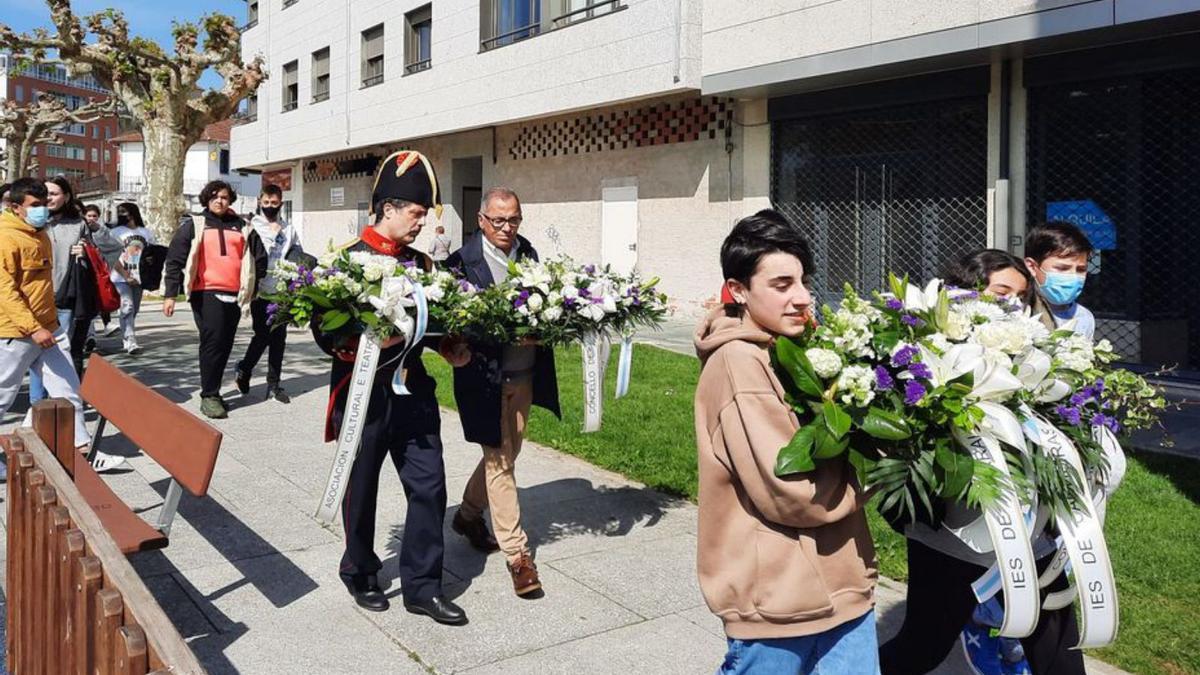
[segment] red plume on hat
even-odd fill
[[[428,158],[421,153],[413,150],[402,150],[389,155],[382,163],[377,171],[371,197],[370,212],[373,216],[376,204],[385,199],[396,199],[418,204],[434,210],[440,219],[442,207],[440,192],[434,169]]]

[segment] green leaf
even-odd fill
[[[817,376],[802,347],[790,339],[782,338],[776,341],[774,349],[778,363],[789,376],[796,387],[803,393],[813,397],[821,397],[823,393],[823,388],[820,380]]]
[[[827,400],[822,403],[822,415],[824,419],[826,429],[830,432],[835,440],[843,438],[848,432],[851,426],[852,421],[850,415],[836,403],[832,401]]]
[[[848,459],[855,471],[858,482],[860,486],[867,486],[870,475],[878,462],[868,458],[859,451],[852,449],[848,453]]]
[[[381,322],[375,311],[364,311],[359,313],[358,317],[368,328],[373,329],[377,328]]]
[[[911,437],[911,431],[908,424],[903,417],[895,413],[873,406],[869,410],[860,425],[863,431],[874,437],[882,440],[897,441]]]
[[[324,294],[315,288],[311,287],[305,287],[300,291],[304,296],[308,298],[316,305],[324,309],[332,309],[333,305],[324,295]]]
[[[320,329],[324,332],[331,332],[345,325],[351,318],[350,314],[341,310],[330,310],[324,314]]]
[[[778,453],[775,469],[776,476],[780,476],[811,471],[816,468],[813,455],[814,436],[816,428],[812,425],[806,425],[798,430],[788,444]]]
[[[849,438],[837,438],[830,433],[825,425],[818,426],[814,424],[815,431],[814,438],[814,448],[813,457],[816,459],[829,459],[837,456],[846,450],[849,445]]]
[[[960,499],[964,496],[973,476],[975,462],[970,456],[962,452],[957,451],[947,443],[942,443],[935,450],[935,460],[938,466],[942,469],[944,476],[941,492],[942,496],[948,499]]]

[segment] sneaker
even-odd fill
[[[205,416],[212,419],[223,419],[228,417],[227,409],[223,400],[219,396],[215,397],[202,397],[201,402],[201,413]]]
[[[91,462],[93,469],[98,473],[102,473],[115,470],[121,468],[128,468],[128,463],[126,458],[119,456],[97,451]]]
[[[235,367],[235,380],[238,391],[243,395],[249,394],[250,389],[250,382],[251,372],[242,369],[240,361]]]
[[[105,326],[101,334],[102,336],[107,337],[114,335],[120,331],[120,326],[113,324],[115,325],[105,325]]]
[[[273,399],[281,403],[286,404],[291,402],[290,396],[278,385],[269,386],[269,384],[266,395],[266,400],[270,400]]]
[[[131,355],[136,355],[142,351],[141,347],[133,340],[125,341],[124,348],[127,353]]]

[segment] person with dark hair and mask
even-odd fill
[[[68,400],[75,408],[74,443],[78,446],[86,446],[91,438],[84,424],[83,404],[79,394],[80,381],[70,358],[66,326],[60,325],[54,294],[52,241],[47,231],[50,215],[48,190],[44,182],[34,178],[20,178],[9,187],[10,207],[0,212],[0,415],[8,411],[17,397],[25,372],[36,371],[49,395]]]
[[[1025,249],[1025,263],[1036,282],[1035,311],[1040,311],[1043,323],[1052,331],[1072,321],[1074,332],[1089,338],[1094,336],[1096,323],[1093,313],[1078,302],[1087,280],[1089,258],[1095,248],[1084,232],[1074,224],[1064,221],[1051,221],[1033,228],[1026,236]]]
[[[268,368],[266,382],[266,399],[272,399],[285,404],[290,402],[290,398],[280,385],[283,356],[286,345],[287,330],[285,326],[271,327],[267,309],[269,301],[256,296],[250,303],[254,334],[243,357],[235,367],[237,388],[244,395],[249,393],[252,372],[264,352],[268,351]],[[261,240],[268,253],[267,274],[260,286],[259,293],[272,293],[278,291],[279,283],[272,273],[278,262],[304,254],[299,237],[293,226],[280,215],[282,204],[282,191],[280,187],[269,183],[263,185],[259,197],[259,214],[253,217],[250,224]]]
[[[140,354],[141,348],[136,339],[135,322],[140,308],[143,292],[139,270],[142,255],[148,247],[157,244],[154,234],[144,223],[137,203],[125,202],[117,207],[118,223],[111,233],[121,242],[122,248],[113,265],[110,276],[121,297],[119,318],[124,350],[131,355]]]

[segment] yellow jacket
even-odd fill
[[[32,227],[14,213],[6,210],[0,213],[0,338],[21,338],[30,336],[41,327],[54,332],[58,327],[53,286],[51,244],[47,234]]]

